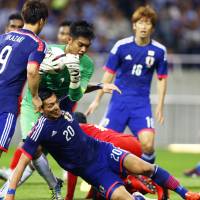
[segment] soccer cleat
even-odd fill
[[[191,193],[190,191],[186,193],[185,198],[187,200],[200,200],[200,193],[192,192]]]
[[[51,200],[64,200],[61,194],[61,188],[63,185],[63,181],[61,179],[57,178],[57,186],[56,184],[55,188],[51,188],[50,190],[51,196]]]
[[[12,170],[10,169],[3,168],[1,169],[0,170],[0,179],[2,179],[6,181],[7,181],[12,172]]]
[[[192,168],[194,169],[186,170],[184,173],[184,175],[188,177],[194,177],[192,178],[199,177],[200,177],[200,173],[196,168]]]

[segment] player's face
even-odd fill
[[[150,19],[145,17],[142,17],[142,18],[137,21],[137,22],[133,24],[133,29],[135,33],[135,37],[145,38],[149,38],[151,35],[153,31],[153,27],[152,23]]]
[[[69,30],[69,26],[61,26],[58,31],[57,37],[58,43],[63,44],[67,44],[70,38],[69,34],[70,28]]]
[[[52,96],[43,101],[43,106],[42,111],[45,116],[50,119],[58,119],[56,118],[60,117],[61,113],[61,110],[60,110],[58,98],[54,95],[52,95]]]
[[[80,37],[73,39],[71,37],[68,43],[69,45],[69,52],[75,54],[79,54],[81,56],[85,54],[88,50],[91,44],[91,41],[87,38],[83,37]]]
[[[23,27],[23,21],[18,19],[13,19],[9,21],[9,23],[6,28],[6,32],[14,31],[18,29]]]

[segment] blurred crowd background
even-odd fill
[[[95,28],[96,37],[90,49],[90,53],[95,62],[96,69],[92,81],[100,81],[103,73],[102,67],[112,46],[117,40],[132,34],[131,25],[131,16],[134,10],[139,6],[147,3],[151,5],[157,10],[158,16],[158,22],[154,34],[154,38],[159,41],[167,47],[169,53],[168,58],[170,66],[167,96],[166,100],[165,113],[166,120],[164,126],[160,127],[156,125],[156,129],[163,134],[158,134],[157,141],[157,145],[164,146],[173,143],[199,143],[200,137],[200,130],[199,126],[200,116],[200,95],[199,82],[200,56],[200,0],[116,0],[43,0],[49,5],[50,15],[47,23],[42,32],[42,36],[47,42],[52,43],[56,42],[56,37],[58,29],[60,23],[66,20],[72,21],[79,20],[86,20],[93,24]],[[3,33],[8,20],[9,15],[21,10],[22,6],[26,0],[0,0],[0,32]],[[89,117],[90,122],[98,124],[104,114],[110,96],[108,95],[102,101],[101,107],[95,114]],[[92,101],[96,93],[85,95],[85,96],[78,109],[84,112]],[[152,94],[156,94],[156,85],[153,81],[152,88]],[[19,141],[19,134],[15,134]],[[152,98],[153,106],[156,103]],[[19,127],[16,132],[20,132]]]
[[[96,38],[92,46],[91,51],[96,52],[108,52],[116,41],[121,38],[131,35],[132,33],[130,21],[132,13],[137,6],[147,3],[153,6],[158,11],[158,22],[154,36],[160,42],[167,46],[169,53],[179,53],[196,54],[200,52],[200,0],[130,0],[43,0],[48,3],[50,11],[50,16],[47,24],[42,33],[45,38],[48,42],[56,42],[56,37],[57,29],[60,23],[65,20],[77,20],[84,19],[94,24],[96,34]],[[8,16],[13,13],[20,10],[25,0],[0,0],[0,32],[2,33],[7,22]]]

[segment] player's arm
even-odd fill
[[[165,78],[161,78],[159,79],[158,77],[157,83],[158,99],[158,103],[156,109],[156,118],[159,123],[163,124],[164,120],[163,110],[164,108],[164,101],[166,93],[167,87],[167,79]]]
[[[164,116],[163,111],[164,107],[164,103],[167,87],[167,82],[168,70],[167,57],[167,53],[166,49],[164,49],[161,55],[156,69],[157,71],[157,87],[158,99],[158,103],[156,107],[155,114],[156,120],[161,124],[163,124],[164,120]]]
[[[13,197],[15,197],[15,193],[18,183],[20,180],[24,171],[24,170],[29,163],[30,162],[30,158],[28,157],[24,154],[22,154],[20,158],[19,162],[16,167],[13,174],[12,175],[9,181],[9,188],[7,192],[7,194],[5,198],[5,200],[12,200],[16,199]]]
[[[40,149],[39,147],[43,139],[45,132],[45,119],[42,117],[41,117],[36,124],[32,129],[29,135],[30,136],[27,136],[26,140],[21,149],[21,150],[23,153],[21,157],[20,158],[19,162],[16,167],[14,172],[10,179],[9,186],[9,190],[8,191],[5,199],[8,200],[14,200],[15,192],[15,191],[24,171],[25,168],[28,164],[31,159],[36,155],[37,151],[40,151],[41,147]]]
[[[91,114],[96,110],[100,103],[101,99],[103,96],[105,92],[105,91],[101,89],[101,90],[98,91],[96,97],[95,95],[95,99],[93,101],[90,105],[85,114],[87,115]],[[107,71],[104,74],[101,82],[105,85],[112,83],[113,80],[115,76],[114,74]],[[112,91],[111,89],[110,91]]]
[[[112,93],[113,90],[115,90],[120,93],[121,93],[120,89],[115,85],[111,83],[89,83],[85,92],[85,93],[89,93],[94,91],[97,90],[102,89],[103,91],[103,93]]]
[[[28,86],[30,90],[32,97],[32,101],[35,107],[36,111],[40,111],[42,104],[42,102],[38,95],[38,91],[40,79],[39,70],[40,65],[43,60],[45,56],[46,50],[46,45],[43,41],[39,40],[35,45],[32,51],[29,56],[28,61],[27,70],[27,74]]]
[[[87,115],[92,114],[96,109],[99,105],[100,101],[106,91],[107,92],[112,93],[112,88],[115,85],[109,85],[110,84],[111,84],[115,76],[115,74],[117,70],[120,65],[120,46],[118,42],[117,42],[111,50],[109,56],[108,60],[104,68],[106,70],[104,74],[101,82],[102,82],[106,89],[107,85],[108,86],[108,90],[107,91],[102,89],[98,91],[96,96],[92,103],[91,103],[89,107],[85,113]],[[118,93],[120,91],[119,89]],[[111,88],[109,88],[110,86]]]
[[[27,69],[27,74],[28,86],[30,90],[32,97],[32,101],[36,109],[36,111],[39,111],[42,104],[41,100],[38,95],[38,90],[39,86],[40,78],[38,67],[39,64],[37,63],[32,62],[28,64]]]

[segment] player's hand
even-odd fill
[[[158,105],[157,106],[155,112],[155,117],[158,123],[163,124],[164,122],[163,108],[162,106]]]
[[[62,61],[63,63],[67,68],[70,75],[70,86],[68,86],[72,89],[75,89],[79,87],[80,85],[80,77],[81,79],[80,70],[80,64],[79,55],[72,54],[68,53],[67,55],[66,53],[66,56],[62,58]]]
[[[96,110],[99,105],[99,101],[95,101],[95,99],[90,105],[86,111],[85,114],[87,116],[91,114]]]
[[[103,83],[102,88],[103,92],[106,93],[111,93],[111,95],[113,91],[116,91],[121,94],[122,93],[120,89],[114,84],[110,83]]]
[[[36,112],[40,112],[42,107],[42,101],[38,95],[37,97],[33,97],[32,100],[33,106],[34,104],[35,110]]]
[[[65,66],[62,61],[62,58],[66,56],[64,54],[60,55],[55,55],[50,49],[45,56],[45,57],[40,65],[40,73],[44,73],[42,72],[48,73],[55,74],[59,71],[63,69],[64,69]]]

